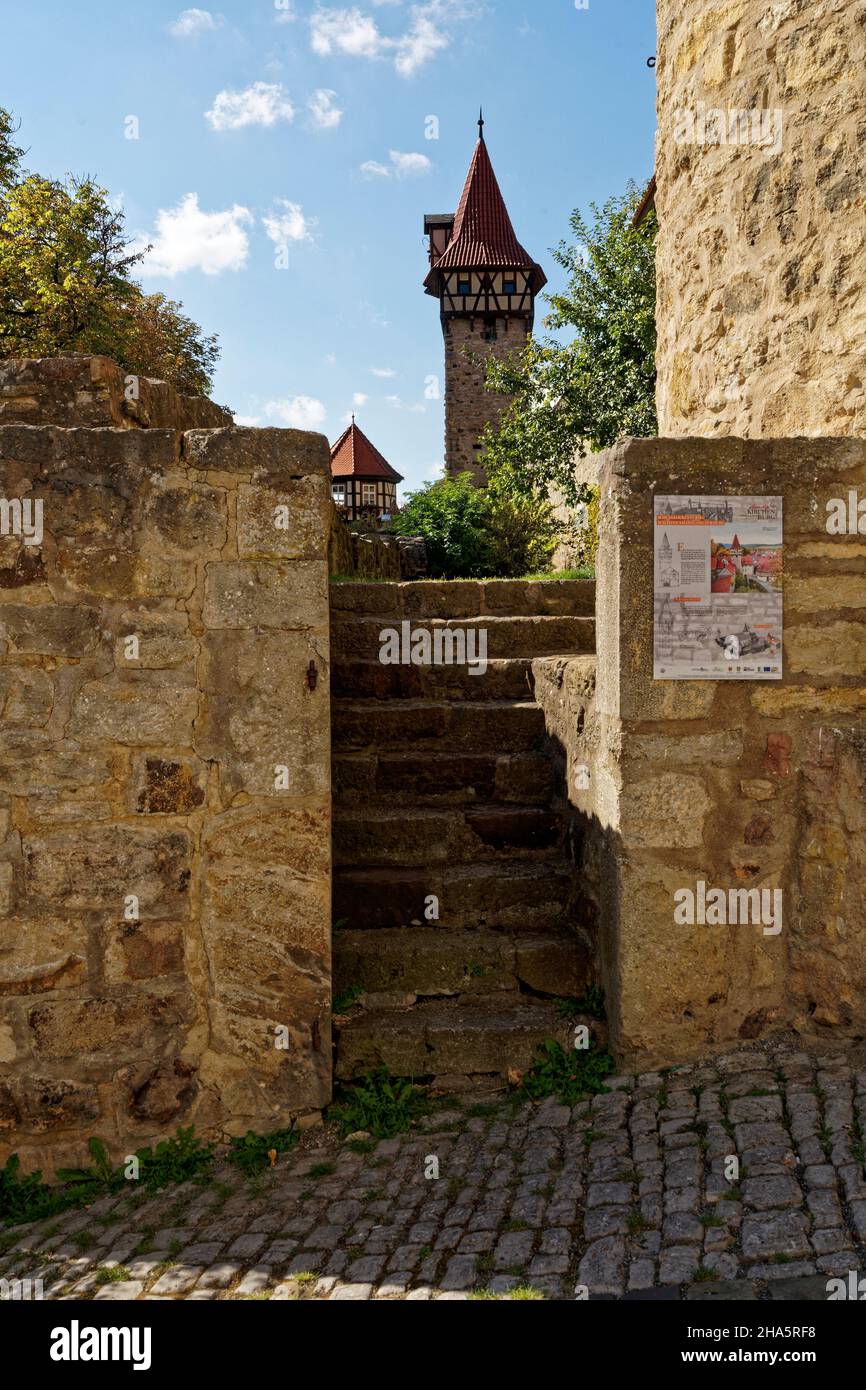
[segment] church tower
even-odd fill
[[[503,358],[523,349],[533,327],[535,297],[547,281],[543,271],[518,242],[486,148],[483,115],[479,117],[479,137],[456,214],[428,214],[423,227],[429,239],[430,270],[424,282],[426,293],[438,298],[445,348],[445,468],[450,477],[469,470],[477,483],[485,483],[484,469],[480,462],[480,436],[486,424],[495,423],[508,403],[508,397],[485,390],[485,359],[492,354]]]

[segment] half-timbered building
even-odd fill
[[[403,477],[392,467],[355,422],[353,415],[352,422],[331,448],[332,497],[336,505],[349,521],[363,517],[372,520],[395,514],[397,508],[397,484],[403,481]]]

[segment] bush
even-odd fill
[[[557,529],[549,503],[534,496],[513,496],[475,486],[468,471],[455,478],[447,477],[410,494],[393,523],[393,531],[402,536],[422,535],[426,543],[429,577],[433,578],[508,578],[547,568],[556,543]]]
[[[410,493],[391,525],[398,535],[409,536],[422,535],[426,543],[428,571],[431,578],[479,577],[487,572],[487,541],[485,530],[487,515],[487,500],[484,492],[473,484],[469,473],[464,473],[455,478],[445,478],[434,483],[427,483],[418,492]]]

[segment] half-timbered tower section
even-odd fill
[[[542,269],[518,242],[487,151],[481,118],[479,122],[479,137],[456,215],[430,214],[425,217],[424,230],[429,239],[430,270],[424,282],[426,292],[439,299],[445,350],[445,471],[452,476],[468,470],[478,482],[485,482],[480,439],[486,424],[497,421],[509,398],[485,389],[486,361],[491,354],[501,358],[522,350],[533,327],[535,297],[547,281]]]

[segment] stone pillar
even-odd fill
[[[597,603],[597,687],[569,746],[569,795],[583,815],[589,861],[602,865],[601,958],[614,1046],[625,1065],[670,1064],[786,1027],[848,1039],[866,1029],[866,839],[866,445],[855,440],[773,441],[625,440],[600,457],[602,494]],[[779,682],[653,680],[653,493],[692,495],[734,493],[784,495],[784,678]],[[698,881],[723,889],[782,888],[783,926],[779,935],[765,935],[759,925],[676,925],[674,891],[695,888]],[[863,506],[860,532],[827,532],[831,500]],[[590,770],[583,790],[575,790],[574,769],[582,763]]]
[[[866,37],[862,5],[849,0],[717,0],[658,0],[658,61],[657,207],[660,225],[658,248],[658,414],[660,435],[831,436],[866,434],[866,220],[863,205],[866,170]]]
[[[325,437],[288,430],[57,427],[33,423],[0,425],[0,596],[0,1164],[17,1149],[26,1168],[76,1165],[87,1159],[86,1139],[99,1135],[117,1157],[189,1123],[210,1136],[277,1129],[330,1099],[330,777],[328,603],[329,449]],[[99,393],[80,400],[77,378],[59,398],[64,419],[109,408]],[[45,372],[20,363],[15,382],[51,410]],[[15,504],[28,500],[42,505],[41,535],[21,533]],[[34,413],[18,391],[12,409]]]

